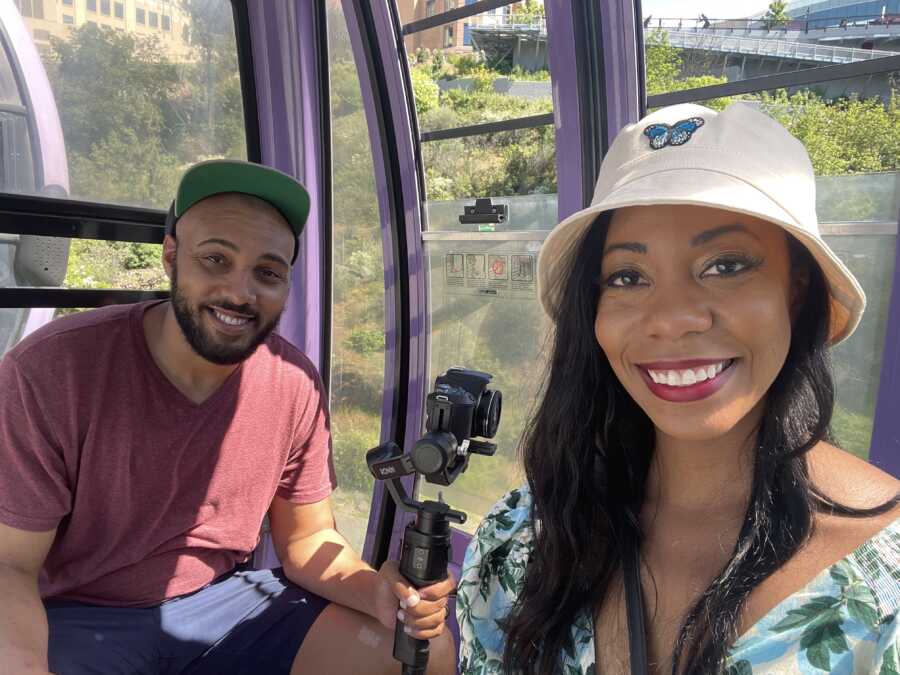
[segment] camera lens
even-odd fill
[[[497,431],[499,426],[502,408],[502,395],[500,391],[496,391],[485,389],[480,398],[476,412],[475,426],[474,431],[476,435],[486,438],[493,438]]]

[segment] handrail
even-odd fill
[[[864,49],[764,38],[722,35],[701,35],[691,32],[667,31],[670,46],[682,48],[701,48],[707,51],[723,51],[734,53],[774,56],[802,60],[835,63],[849,63],[893,56],[897,52]]]

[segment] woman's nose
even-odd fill
[[[687,335],[707,332],[713,326],[713,310],[709,301],[695,284],[685,284],[658,286],[647,300],[643,308],[644,314],[641,328],[645,336],[669,340],[677,340]]]

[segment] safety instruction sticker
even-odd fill
[[[518,253],[514,254],[496,253],[464,252],[466,253],[445,253],[444,258],[444,280],[447,292],[454,294],[514,297],[536,297],[536,255],[529,253]]]

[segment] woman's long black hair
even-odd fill
[[[527,426],[520,448],[533,501],[533,516],[538,525],[521,595],[503,624],[506,635],[504,666],[508,672],[541,675],[560,672],[562,650],[572,650],[570,632],[577,613],[586,610],[594,618],[621,566],[625,542],[641,540],[640,515],[654,444],[654,424],[621,386],[593,334],[600,289],[596,279],[610,219],[609,213],[601,215],[586,233],[567,278],[563,280],[557,326],[553,340],[541,400]],[[805,248],[789,237],[792,269],[808,274],[807,296],[796,317],[787,359],[767,395],[767,411],[758,430],[753,481],[745,518],[731,558],[686,614],[674,648],[672,673],[705,674],[721,672],[728,649],[736,638],[739,612],[751,591],[789,560],[809,538],[816,510],[851,516],[877,515],[893,507],[897,499],[873,510],[855,510],[835,503],[819,492],[809,479],[805,454],[820,441],[828,438],[835,393],[827,344],[829,329],[829,296],[824,276]]]

